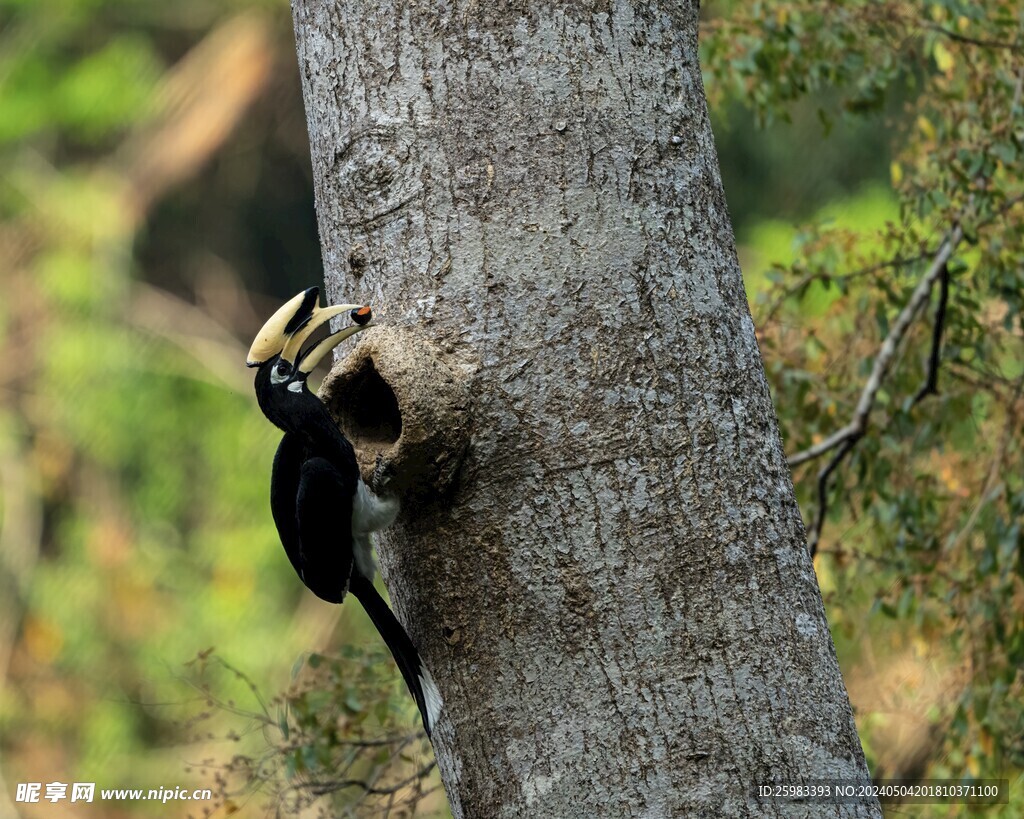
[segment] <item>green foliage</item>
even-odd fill
[[[922,686],[909,708],[927,709],[936,728],[921,741],[922,764],[936,776],[1020,777],[1024,764],[1024,657],[1024,544],[1020,529],[1024,475],[1020,446],[1024,345],[1021,311],[1024,294],[1024,104],[1024,18],[1017,3],[934,2],[914,4],[869,0],[827,5],[799,1],[732,5],[707,27],[703,43],[706,79],[713,100],[741,99],[763,125],[815,107],[835,136],[903,100],[903,111],[895,120],[889,195],[868,194],[869,208],[794,231],[769,222],[746,232],[747,281],[788,452],[807,451],[852,420],[884,341],[945,242],[956,242],[948,265],[949,297],[943,322],[937,323],[938,283],[906,336],[892,337],[897,352],[866,415],[867,431],[827,484],[828,506],[818,565],[845,666],[866,638],[891,642],[893,667],[911,653],[917,666],[941,667],[942,691]],[[917,770],[894,758],[882,701],[865,695],[858,715],[874,769]],[[811,522],[817,514],[818,471],[835,451],[796,469],[797,492]],[[937,394],[920,398],[936,324],[941,327]],[[854,699],[865,682],[855,674],[851,683]],[[1004,815],[1016,815],[1021,805],[1016,797]]]
[[[39,136],[47,132],[84,143],[95,143],[143,120],[151,101],[154,87],[162,71],[161,62],[148,38],[130,34],[117,35],[102,45],[84,52],[69,47],[69,41],[89,22],[68,16],[52,21],[42,19],[47,11],[41,3],[39,9],[25,8],[16,19],[8,37],[40,37],[31,50],[15,48],[7,53],[0,85],[0,145]]]
[[[426,736],[401,728],[415,723],[409,708],[395,708],[396,700],[408,706],[408,697],[396,698],[393,676],[380,673],[388,667],[387,651],[377,644],[371,651],[346,644],[338,657],[313,653],[299,658],[292,668],[292,683],[284,693],[267,702],[249,676],[214,654],[202,652],[191,663],[189,682],[201,693],[210,709],[191,720],[191,729],[200,733],[209,721],[228,713],[234,726],[225,737],[236,746],[229,759],[205,759],[199,767],[212,781],[217,807],[230,811],[257,794],[268,800],[262,809],[276,815],[298,814],[317,804],[334,815],[369,815],[376,811],[422,811],[424,797],[441,792]]]

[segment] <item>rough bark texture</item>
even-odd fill
[[[453,493],[443,501],[408,503],[398,525],[379,542],[382,566],[395,608],[432,668],[447,705],[433,743],[455,817],[878,815],[877,805],[826,807],[761,801],[752,791],[756,782],[825,778],[866,779],[866,769],[813,572],[741,281],[697,61],[697,2],[479,3],[294,0],[293,9],[308,118],[327,281],[333,297],[373,303],[380,323],[407,326],[432,339],[450,370],[468,383],[472,406],[471,441]]]

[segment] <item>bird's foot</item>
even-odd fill
[[[382,453],[378,453],[376,459],[374,470],[371,479],[371,486],[376,493],[380,494],[384,494],[395,475],[395,471],[391,462],[384,457]]]

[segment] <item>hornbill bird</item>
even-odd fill
[[[317,364],[338,344],[369,326],[371,308],[353,303],[320,308],[318,287],[312,287],[289,300],[267,321],[255,339],[247,357],[248,367],[258,367],[254,385],[258,403],[265,416],[285,433],[275,455],[271,480],[271,509],[285,552],[303,583],[322,600],[340,604],[349,590],[361,603],[390,650],[418,706],[428,738],[443,706],[440,693],[407,633],[373,585],[375,568],[370,534],[391,524],[398,513],[397,499],[379,497],[363,483],[352,446],[332,418],[323,402],[310,391],[306,380]],[[354,324],[309,344],[317,329],[348,312]]]

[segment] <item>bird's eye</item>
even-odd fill
[[[290,363],[283,361],[277,363],[275,369],[275,373],[278,377],[283,379],[289,377],[292,372],[292,367]]]
[[[367,306],[363,306],[355,309],[350,312],[350,317],[353,322],[361,326],[366,324],[372,319],[372,312],[371,308]]]

